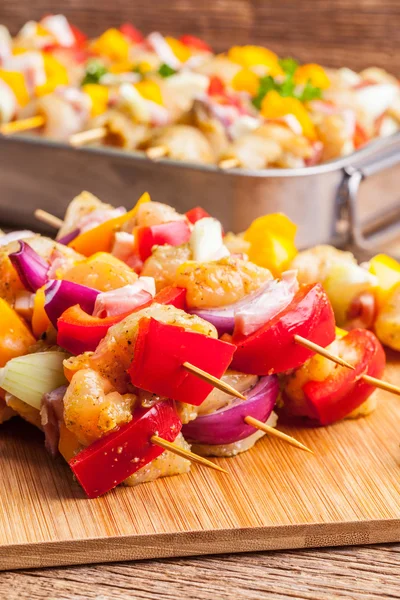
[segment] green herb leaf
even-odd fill
[[[293,76],[295,72],[299,66],[299,63],[294,59],[290,57],[286,57],[286,58],[279,59],[279,64],[283,70],[287,75]]]
[[[107,69],[104,64],[97,60],[90,60],[86,65],[85,75],[82,81],[81,85],[99,83],[101,77],[107,73]]]
[[[259,89],[256,97],[253,98],[252,102],[255,107],[259,110],[261,109],[261,105],[264,98],[267,93],[272,90],[278,90],[279,87],[271,76],[268,75],[260,79],[259,85]]]
[[[315,99],[320,99],[322,95],[322,91],[321,88],[316,87],[312,85],[310,81],[307,81],[302,91],[298,96],[299,100],[303,102],[309,102]]]
[[[160,66],[160,67],[158,71],[159,75],[160,75],[165,78],[170,77],[168,76],[174,75],[177,71],[168,65],[164,63]]]

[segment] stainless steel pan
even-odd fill
[[[270,169],[261,171],[235,170],[225,172],[214,166],[193,165],[169,160],[151,161],[142,155],[105,147],[75,149],[65,144],[27,136],[0,139],[0,221],[9,223],[14,226],[39,227],[33,216],[33,210],[39,207],[62,217],[70,199],[83,189],[89,190],[104,200],[116,205],[131,207],[142,192],[148,189],[154,200],[173,204],[181,213],[196,205],[202,206],[222,221],[226,230],[241,231],[256,217],[269,212],[284,212],[299,225],[298,242],[300,248],[322,243],[333,243],[340,246],[351,244],[361,250],[368,251],[400,234],[400,133],[388,138],[375,141],[352,155],[318,166],[300,169]]]

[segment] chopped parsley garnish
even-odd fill
[[[81,85],[90,84],[96,84],[100,82],[101,77],[107,73],[107,70],[103,63],[97,60],[92,60],[87,63],[84,77],[82,81]]]
[[[158,71],[159,75],[165,78],[175,74],[176,72],[177,71],[165,63],[163,63],[160,67]]]
[[[295,59],[288,57],[279,60],[279,64],[284,72],[284,75],[274,78],[269,75],[261,78],[259,84],[259,89],[257,94],[252,101],[253,105],[260,111],[262,102],[267,93],[272,90],[276,91],[283,97],[292,97],[304,102],[308,102],[315,99],[321,98],[322,92],[321,88],[315,87],[309,80],[304,86],[295,84],[294,76],[299,64]]]

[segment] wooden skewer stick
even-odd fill
[[[272,427],[267,425],[261,421],[250,416],[244,418],[245,422],[255,428],[265,432],[269,435],[279,438],[293,446],[300,449],[310,453],[314,455],[313,451],[294,438]]]
[[[234,396],[242,400],[246,400],[246,397],[230,385],[202,370],[188,362],[184,362],[182,366],[190,372],[224,392]],[[291,444],[292,445],[307,451],[313,452],[295,439],[277,430],[250,416],[244,418],[246,423],[256,428],[264,431],[270,435],[277,437]]]
[[[349,363],[343,359],[333,354],[324,348],[305,338],[299,335],[295,334],[294,337],[295,342],[319,354],[341,366],[343,366],[354,370],[354,366]]]
[[[168,154],[168,147],[164,145],[161,145],[157,146],[151,147],[146,150],[146,153],[147,157],[153,160],[157,159],[162,158]]]
[[[222,391],[230,395],[232,395],[242,400],[246,400],[246,397],[230,385],[192,364],[188,362],[184,362],[182,366],[189,372],[217,388]]]
[[[41,127],[45,124],[45,119],[42,115],[38,115],[33,117],[18,120],[7,123],[0,126],[0,133],[4,135],[10,135],[19,132],[34,129]]]
[[[361,378],[367,383],[368,383],[381,389],[392,393],[400,396],[400,388],[389,382],[384,381],[368,375],[364,374]]]
[[[233,158],[222,159],[219,163],[219,167],[224,170],[227,170],[240,167],[241,166],[240,162],[237,158],[231,157]]]
[[[34,213],[35,218],[42,222],[43,222],[57,229],[60,229],[63,224],[63,220],[50,213],[41,209],[36,209]]]
[[[324,348],[297,335],[294,336],[296,342],[319,354],[341,366],[354,370],[354,366],[341,358],[331,353]],[[371,385],[400,396],[400,389],[398,386],[363,373],[359,378]]]
[[[72,146],[77,147],[85,145],[95,141],[99,141],[104,139],[107,134],[107,127],[99,127],[79,132],[74,134],[69,137],[69,142]]]
[[[205,466],[224,473],[227,474],[229,473],[225,470],[211,461],[192,452],[178,446],[173,443],[168,441],[161,438],[154,434],[151,438],[151,442],[161,447],[166,450],[170,451],[179,456],[201,465]]]

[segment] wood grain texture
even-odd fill
[[[187,0],[172,0],[167,4],[161,0],[144,1],[116,0],[112,2],[87,0],[37,0],[33,3],[26,0],[3,0],[0,4],[0,21],[8,25],[14,33],[27,19],[39,19],[43,14],[61,12],[93,36],[105,29],[125,21],[131,21],[144,31],[158,30],[175,35],[189,32],[204,38],[219,52],[234,44],[257,43],[264,44],[285,55],[293,55],[306,62],[320,62],[333,66],[348,66],[359,69],[372,65],[382,66],[400,75],[398,45],[400,41],[400,3],[396,0],[285,0],[277,2],[269,0],[204,0],[199,7],[199,2]]]
[[[45,454],[40,433],[17,421],[4,425],[0,431],[1,486],[0,492],[0,568],[5,569],[216,553],[256,551],[400,541],[400,494],[398,425],[400,418],[400,404],[397,398],[379,390],[380,408],[367,419],[339,423],[326,429],[284,428],[287,433],[293,435],[316,452],[315,456],[308,455],[276,440],[264,438],[254,449],[234,459],[222,459],[217,462],[229,471],[229,476],[194,467],[189,475],[161,480],[134,488],[119,488],[101,498],[89,501],[72,478],[68,466],[61,461],[53,461]],[[400,384],[400,368],[392,360],[385,378]]]
[[[371,600],[398,599],[400,595],[400,545],[387,546],[314,550],[251,554],[183,559],[146,561],[131,563],[0,573],[0,596],[9,600],[130,600],[134,599],[151,600],[173,600],[177,598],[203,600],[259,600],[264,597],[273,600]]]

